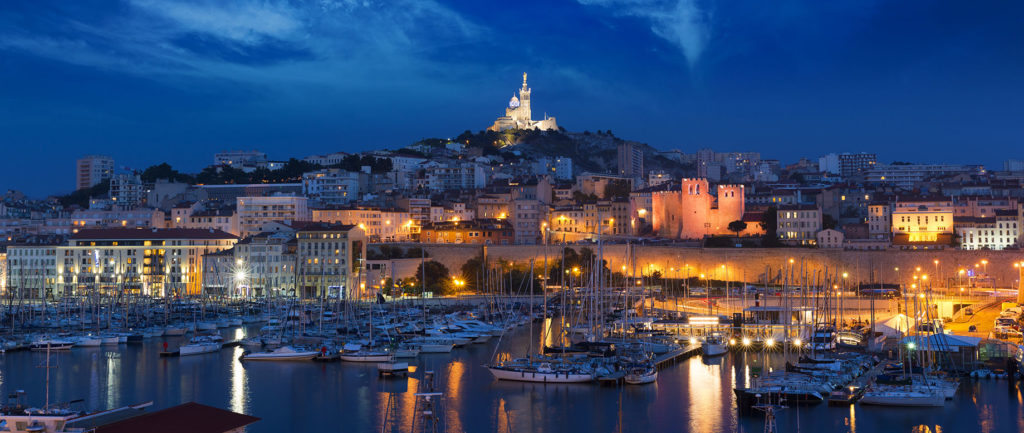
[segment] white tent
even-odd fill
[[[915,325],[915,320],[903,314],[898,314],[888,319],[877,323],[876,322],[875,331],[883,334],[887,338],[897,338],[901,337],[907,333],[908,329],[912,329]]]

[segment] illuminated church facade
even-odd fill
[[[532,120],[531,105],[530,98],[531,90],[527,84],[527,74],[524,72],[522,85],[518,97],[513,95],[506,109],[506,115],[497,119],[492,126],[487,129],[493,131],[502,131],[510,129],[522,129],[557,130],[558,128],[554,117],[549,117],[545,115],[543,120]]]

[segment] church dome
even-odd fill
[[[514,94],[509,103],[509,107],[512,108],[516,108],[520,106],[520,103],[518,98],[517,98]]]

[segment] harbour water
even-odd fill
[[[663,367],[655,384],[612,387],[593,384],[567,385],[497,382],[482,365],[494,355],[498,339],[454,350],[451,354],[422,355],[412,363],[418,369],[407,378],[378,378],[375,364],[296,362],[239,362],[243,348],[227,348],[216,354],[161,358],[162,338],[138,344],[93,348],[79,348],[51,355],[51,401],[85,400],[83,409],[98,410],[152,400],[157,410],[190,400],[263,418],[247,430],[253,433],[289,431],[381,431],[389,393],[393,395],[400,431],[408,431],[413,420],[414,398],[424,371],[435,371],[435,389],[445,394],[441,404],[443,430],[447,432],[672,432],[763,431],[763,416],[738,416],[732,389],[745,383],[764,361],[762,355],[729,354],[708,362],[697,356]],[[964,380],[955,399],[940,408],[906,408],[822,405],[786,408],[777,414],[779,431],[880,432],[1024,432],[1024,410],[1021,387],[1004,380]],[[44,404],[45,353],[24,351],[0,355],[0,392],[7,394],[22,388],[35,406]],[[499,351],[521,357],[527,348],[530,332],[525,326],[503,337]],[[222,330],[226,340],[245,337],[245,329]],[[182,339],[166,336],[169,347],[175,348]],[[782,359],[774,355],[769,363],[779,368]]]

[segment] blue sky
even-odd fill
[[[788,162],[832,151],[877,151],[881,160],[978,162],[996,168],[1006,158],[1022,158],[1024,73],[1024,2],[821,0],[524,0],[513,2],[418,0],[355,1],[196,0],[16,1],[0,2],[0,141],[7,157],[0,172],[0,186],[39,195],[72,189],[74,158],[87,153],[109,153],[123,166],[139,168],[165,161],[190,172],[210,163],[217,149],[261,149],[275,158],[382,147],[397,148],[424,137],[447,137],[489,126],[518,87],[523,70],[529,72],[535,113],[553,115],[569,130],[611,129],[618,135],[666,149],[760,150],[764,156]]]

